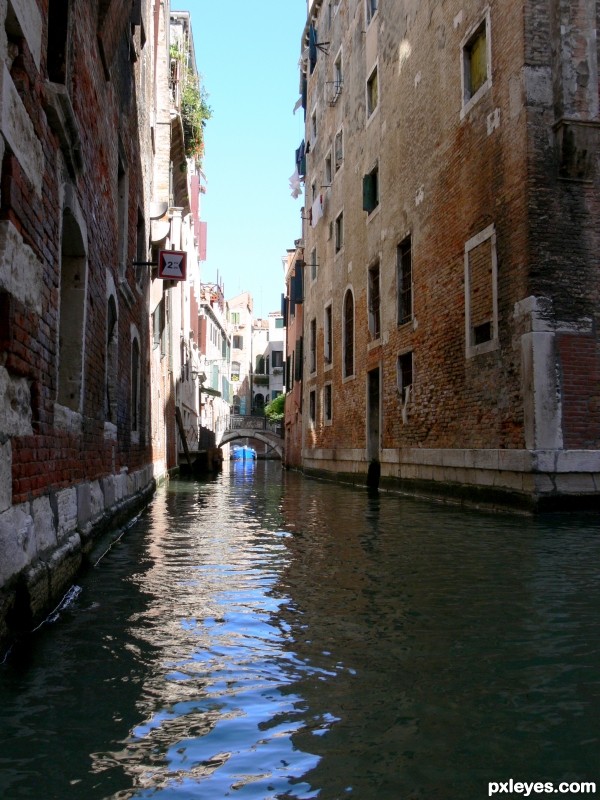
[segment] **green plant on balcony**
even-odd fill
[[[179,78],[181,86],[180,101],[180,110],[183,129],[186,156],[201,163],[204,153],[204,128],[206,123],[212,116],[212,109],[208,103],[208,94],[201,82],[201,76],[188,67],[186,54],[175,45],[171,45],[171,61],[178,61],[180,65]]]
[[[269,375],[254,374],[254,378],[253,378],[255,386],[256,385],[268,385],[269,383]]]

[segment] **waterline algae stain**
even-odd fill
[[[234,469],[209,482],[175,481],[160,490],[150,509],[80,581],[56,619],[15,650],[0,668],[0,796],[12,800],[124,800],[132,798],[282,800],[399,799],[468,800],[487,796],[488,782],[597,780],[600,650],[599,524],[597,517],[496,517],[304,479],[264,461],[247,470]]]

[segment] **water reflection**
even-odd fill
[[[179,481],[160,491],[149,512],[81,583],[82,590],[56,623],[39,632],[27,651],[0,670],[0,796],[9,799],[243,798],[247,800],[433,798],[448,800],[484,797],[491,780],[592,780],[597,777],[600,641],[597,628],[599,539],[597,519],[493,517],[305,480],[273,463],[251,462],[205,483]]]

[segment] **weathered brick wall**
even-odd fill
[[[130,325],[137,322],[147,362],[147,326],[141,293],[137,290],[134,270],[129,268],[126,278],[131,291],[122,293],[119,299],[119,392],[118,445],[104,437],[104,419],[106,312],[106,269],[110,270],[119,285],[117,257],[117,166],[119,134],[129,168],[128,252],[132,261],[135,255],[138,202],[143,196],[136,108],[132,94],[132,66],[119,82],[107,81],[97,51],[95,8],[87,3],[73,3],[71,62],[73,66],[71,99],[80,134],[83,169],[75,181],[77,196],[88,230],[88,289],[86,305],[83,434],[79,437],[54,429],[53,420],[56,386],[58,307],[60,274],[61,192],[65,177],[58,147],[45,115],[44,74],[37,71],[24,42],[10,72],[46,153],[43,203],[31,202],[32,189],[16,158],[6,152],[2,174],[2,216],[12,221],[43,266],[43,310],[41,316],[11,300],[10,335],[5,345],[7,370],[28,377],[32,384],[34,435],[13,440],[14,503],[86,479],[95,479],[126,464],[132,470],[148,461],[149,453],[145,439],[133,447],[127,439],[130,428],[130,378],[131,370]],[[121,20],[121,48],[128,50],[127,23]]]
[[[79,562],[82,543],[91,522],[151,488],[153,453],[150,446],[148,377],[150,351],[146,277],[140,278],[131,265],[137,254],[138,214],[147,219],[151,192],[149,169],[150,131],[139,127],[138,116],[149,117],[144,105],[153,99],[141,95],[143,61],[149,76],[149,50],[142,51],[139,26],[130,25],[131,2],[126,13],[110,14],[110,46],[101,55],[98,44],[97,3],[73,0],[67,38],[69,67],[64,87],[48,82],[47,26],[48,2],[0,1],[0,55],[4,71],[1,91],[0,262],[0,435],[3,463],[0,480],[0,640],[5,636],[4,613],[14,599],[9,590],[33,565],[56,550],[55,564],[62,563],[60,553],[70,553],[44,590],[28,585],[35,614],[54,599]],[[60,320],[71,317],[74,309],[61,300],[61,262],[73,254],[80,261],[78,281],[83,285],[83,365],[81,405],[67,410],[58,401]],[[107,423],[107,306],[109,291],[115,295],[118,319],[118,363],[114,364],[117,414],[115,424]],[[127,232],[124,264],[120,269],[118,179],[119,157],[127,172]],[[140,340],[140,425],[132,433],[132,337],[136,331]]]
[[[552,299],[552,323],[559,330],[569,329],[569,335],[559,335],[556,347],[562,394],[562,426],[565,448],[596,448],[600,447],[600,421],[596,410],[600,404],[600,384],[596,378],[600,369],[600,354],[597,331],[600,320],[600,271],[598,265],[600,234],[597,223],[600,212],[598,153],[600,146],[600,120],[598,106],[598,56],[596,43],[597,25],[600,6],[595,0],[580,0],[568,3],[563,0],[526,3],[529,24],[525,41],[527,62],[537,91],[530,94],[528,140],[531,158],[527,185],[530,223],[529,270],[529,293]]]
[[[396,2],[382,4],[370,25],[366,24],[363,2],[344,2],[328,27],[326,3],[316,21],[319,41],[330,41],[328,55],[318,51],[316,69],[308,78],[307,137],[311,142],[307,179],[307,208],[312,205],[311,184],[323,193],[324,215],[315,227],[306,226],[306,253],[317,248],[319,278],[306,289],[305,322],[317,318],[317,375],[305,379],[305,402],[312,388],[320,399],[324,381],[334,380],[333,425],[323,427],[320,408],[315,428],[305,426],[305,448],[366,448],[367,371],[382,370],[382,447],[521,449],[525,446],[523,368],[514,315],[515,304],[532,294],[553,300],[556,327],[575,322],[586,331],[578,349],[593,350],[587,330],[598,313],[598,185],[595,173],[574,182],[572,172],[580,162],[559,166],[554,132],[558,109],[555,90],[565,79],[565,53],[576,58],[580,77],[590,75],[597,95],[597,67],[584,62],[590,51],[576,35],[578,25],[594,27],[597,3],[583,0],[574,5],[560,2]],[[465,245],[487,229],[493,231],[497,272],[497,319],[493,345],[470,349],[466,330]],[[491,86],[462,114],[461,53],[469,35],[484,18],[488,7],[491,51]],[[413,320],[400,326],[397,321],[396,247],[410,233],[413,258]],[[355,297],[355,378],[342,379],[342,303],[346,288],[351,287]],[[382,332],[379,345],[368,330],[368,267],[380,263]],[[565,446],[598,446],[597,417],[589,414],[586,433],[570,431],[573,389],[562,405]],[[408,350],[414,357],[413,392],[404,417],[397,389],[397,357]],[[334,369],[324,371],[322,329],[323,307],[332,300],[334,312]],[[337,131],[344,127],[344,162],[328,188],[323,168]],[[362,179],[377,165],[379,172],[379,206],[369,215],[362,207]],[[379,109],[367,120],[365,83],[376,65],[379,82]],[[333,105],[327,102],[334,61],[341,51],[344,76],[342,93]],[[478,325],[487,315],[478,315],[478,297],[492,305],[491,279],[487,286],[471,287],[471,325]],[[336,254],[330,225],[343,210],[346,241]],[[561,63],[555,63],[556,42],[567,13],[570,25]],[[593,144],[596,129],[591,124],[574,130],[575,145]],[[593,105],[590,89],[584,98],[581,91],[568,107],[581,116]],[[600,388],[594,383],[580,399],[595,409]],[[313,137],[311,119],[316,109],[318,131]],[[491,248],[489,239],[471,254]],[[560,358],[567,357],[564,344],[556,349]],[[562,364],[563,375],[575,368]]]

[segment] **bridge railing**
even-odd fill
[[[245,429],[260,430],[269,431],[280,437],[283,437],[283,426],[281,422],[270,422],[267,417],[260,415],[246,415],[237,414],[229,416],[228,430]]]

